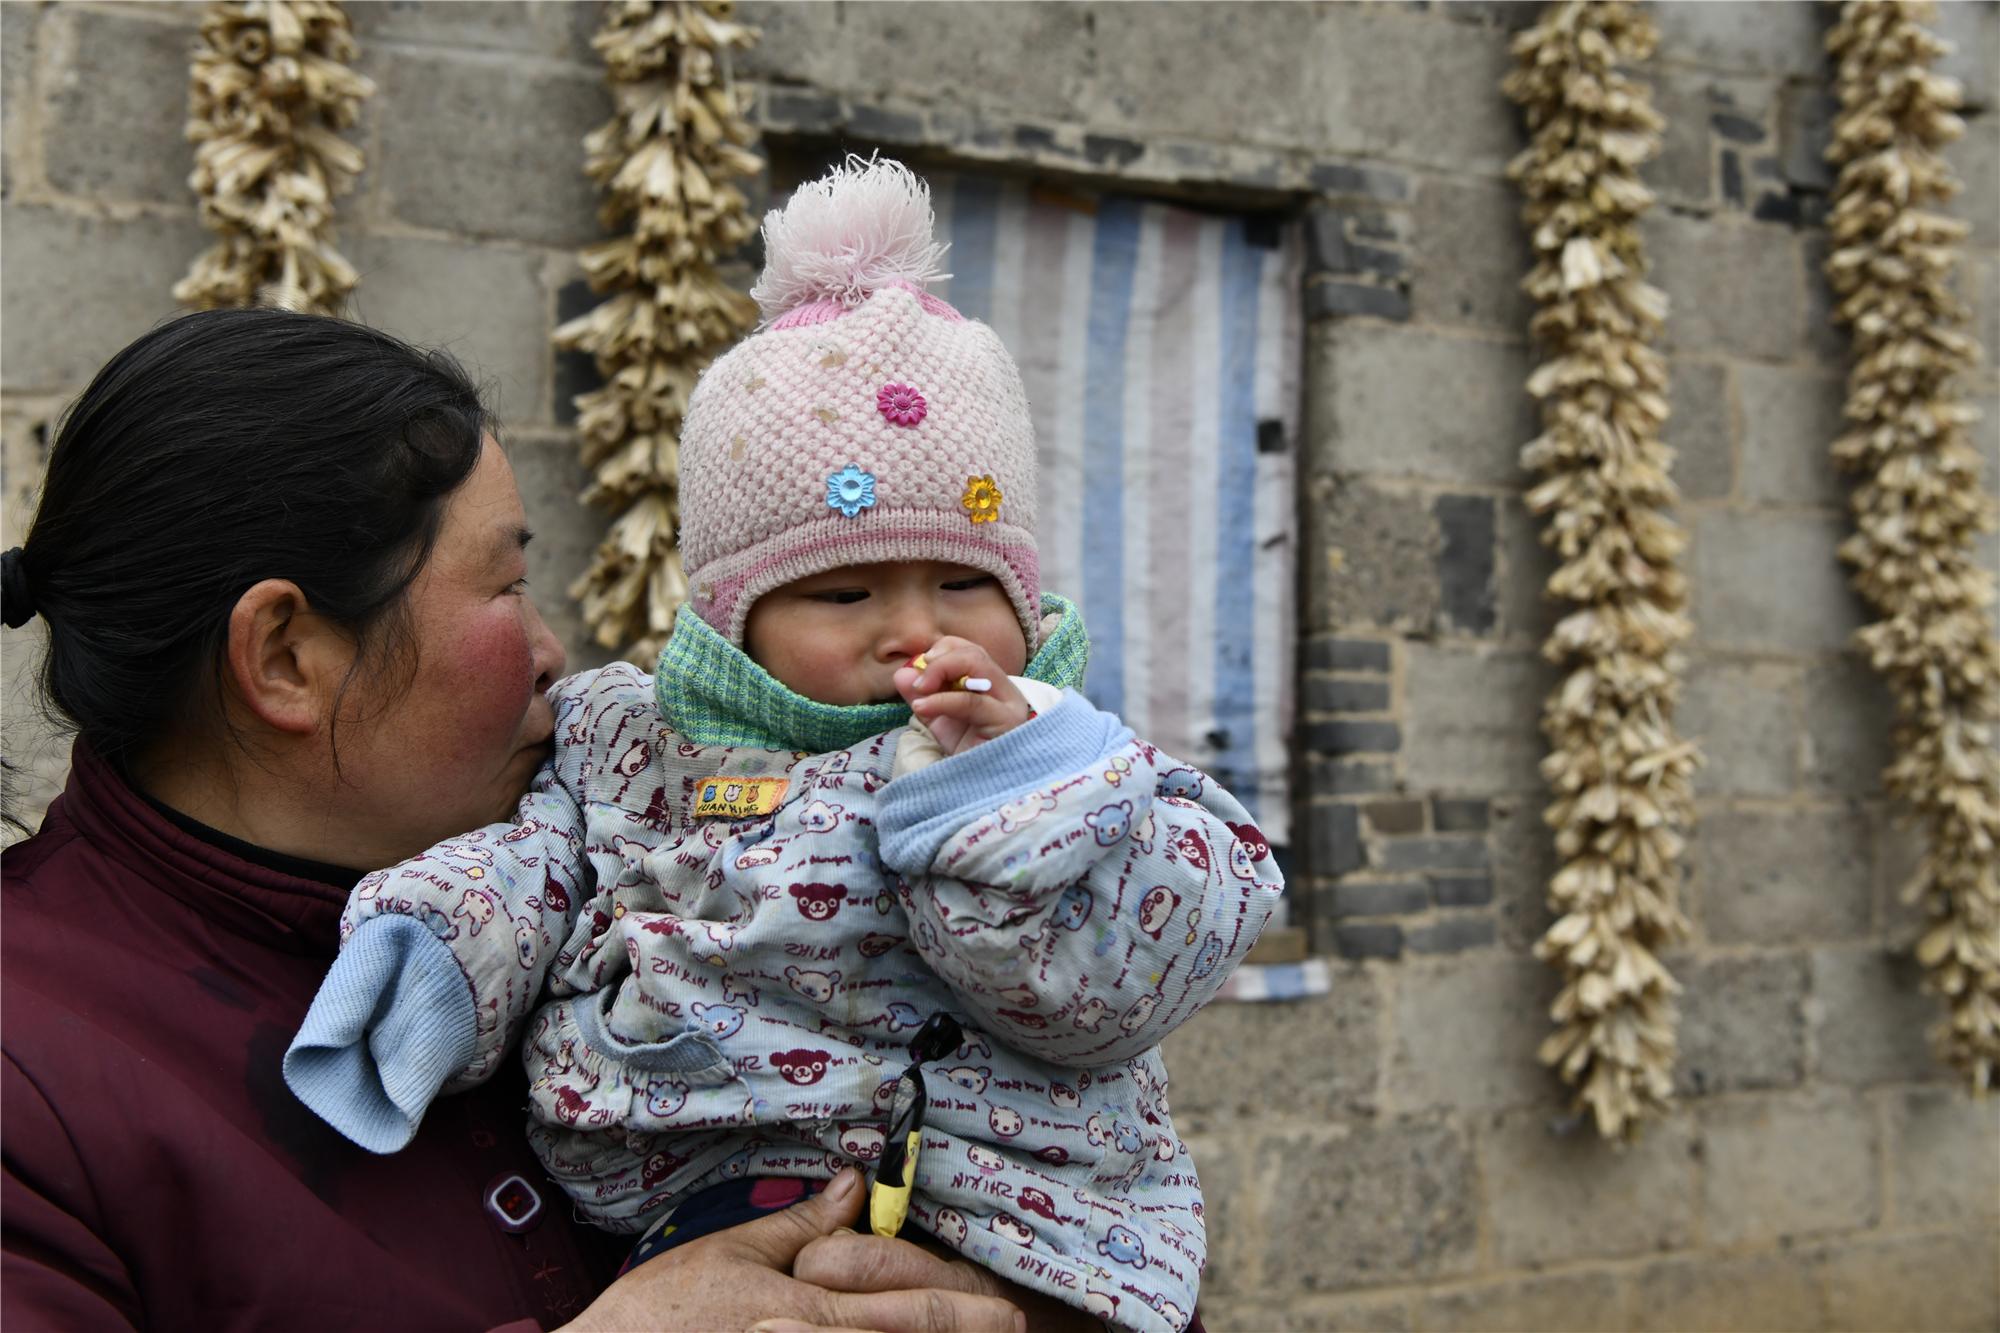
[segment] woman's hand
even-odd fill
[[[998,737],[1028,721],[1034,715],[1027,700],[985,649],[956,636],[945,636],[912,663],[895,671],[893,681],[917,718],[928,727],[946,755],[954,755]],[[985,690],[962,688],[957,682],[967,679],[986,683]]]
[[[1026,1333],[1024,1314],[985,1285],[978,1286],[904,1242],[880,1241],[878,1245],[906,1249],[924,1265],[870,1248],[865,1253],[847,1249],[824,1254],[811,1265],[812,1277],[792,1276],[794,1263],[811,1243],[856,1221],[865,1193],[860,1173],[850,1168],[836,1177],[825,1190],[783,1211],[686,1243],[640,1265],[616,1281],[566,1329],[579,1333],[595,1330],[744,1330],[760,1324],[784,1329],[873,1330],[877,1333]],[[893,1286],[882,1283],[885,1275],[910,1278]]]
[[[920,1288],[937,1289],[1002,1299],[1020,1310],[1035,1333],[1100,1333],[1104,1326],[1097,1318],[1046,1295],[1016,1285],[946,1249],[933,1238],[917,1232],[914,1242],[858,1234],[843,1229],[810,1241],[797,1255],[792,1272],[799,1280],[851,1292],[887,1292]],[[759,1333],[800,1333],[808,1326],[776,1321],[760,1327]]]

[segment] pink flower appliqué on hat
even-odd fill
[[[892,383],[879,388],[877,397],[878,407],[884,417],[894,424],[911,427],[919,424],[927,415],[927,402],[915,387],[905,384]]]

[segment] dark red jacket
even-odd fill
[[[513,1063],[482,1090],[438,1101],[410,1148],[379,1158],[349,1144],[292,1098],[280,1075],[281,1057],[333,957],[345,888],[258,865],[175,826],[80,744],[68,785],[37,834],[0,858],[0,1155],[0,1229],[5,1229],[0,1308],[7,1329],[134,1327],[166,1329],[281,1328],[484,1329],[523,1319],[554,1325],[576,1313],[609,1277],[613,1245],[571,1217],[525,1145],[524,1076]],[[484,1207],[489,1184],[513,1171],[529,1179],[544,1201],[541,1224],[525,1235],[507,1234]]]

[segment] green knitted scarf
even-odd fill
[[[828,705],[804,697],[788,689],[684,604],[677,615],[674,630],[656,665],[655,690],[658,706],[671,728],[694,743],[824,752],[849,747],[869,737],[905,725],[912,715],[905,704]],[[1046,592],[1042,598],[1043,614],[1060,613],[1062,618],[1026,667],[1025,676],[1059,688],[1080,688],[1090,648],[1080,614],[1069,600]]]

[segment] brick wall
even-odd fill
[[[741,8],[765,38],[741,63],[767,134],[880,143],[915,159],[1063,173],[1146,192],[1298,208],[1312,247],[1302,479],[1301,827],[1294,909],[1337,962],[1335,993],[1311,1003],[1213,1008],[1170,1042],[1175,1107],[1208,1184],[1214,1257],[1203,1300],[1213,1328],[1991,1328],[2000,1322],[2000,1118],[1939,1076],[1917,1035],[1935,1014],[1902,953],[1914,923],[1893,893],[1915,854],[1878,796],[1888,720],[1883,692],[1844,648],[1861,614],[1832,555],[1846,514],[1825,450],[1839,422],[1841,353],[1820,279],[1828,102],[1814,5],[1661,4],[1661,54],[1645,72],[1670,123],[1648,233],[1657,279],[1675,303],[1666,336],[1697,624],[1683,724],[1708,750],[1687,901],[1696,936],[1671,962],[1684,984],[1680,1112],[1622,1151],[1597,1143],[1533,1060],[1555,978],[1529,955],[1551,866],[1537,775],[1547,563],[1521,502],[1516,449],[1535,433],[1519,280],[1528,258],[1502,168],[1521,138],[1498,88],[1509,31],[1534,11],[1504,4],[754,5]],[[608,108],[588,48],[589,6],[398,3],[355,5],[363,69],[382,86],[358,130],[370,167],[343,209],[342,245],[364,271],[359,313],[412,337],[447,342],[495,384],[536,528],[535,578],[577,665],[599,661],[558,592],[584,563],[599,522],[578,509],[567,400],[588,369],[548,348],[547,330],[586,301],[572,252],[596,233],[577,142]],[[6,147],[0,193],[0,412],[8,541],[18,540],[48,419],[110,352],[172,307],[166,291],[199,248],[180,133],[193,5],[0,5]],[[1941,17],[1976,109],[1952,158],[1968,184],[1968,290],[1989,355],[2000,345],[2000,7],[1963,2]],[[32,636],[6,634],[8,753],[37,753],[18,684]],[[1974,383],[2000,480],[2000,377]]]

